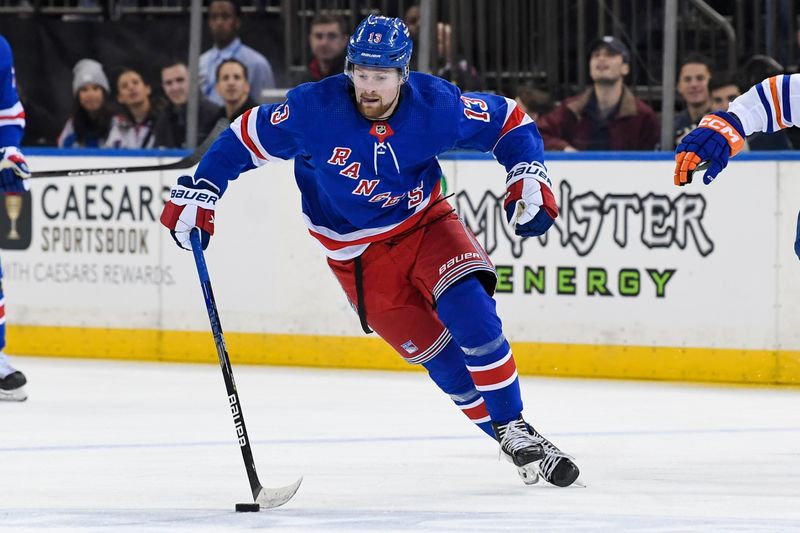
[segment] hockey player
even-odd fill
[[[756,132],[772,133],[784,128],[800,124],[800,74],[772,76],[755,85],[731,102],[727,111],[718,111],[704,116],[696,129],[687,134],[676,149],[674,179],[675,186],[683,186],[692,182],[693,174],[702,165],[708,165],[703,178],[704,184],[709,185],[727,165],[729,157],[735,156],[744,146],[746,137]],[[800,259],[800,216],[799,212],[794,248],[796,254]]]
[[[541,236],[559,213],[543,161],[542,141],[534,124],[513,100],[490,94],[462,94],[455,85],[428,75],[408,71],[413,44],[401,19],[373,16],[362,21],[349,41],[344,73],[292,89],[284,103],[250,108],[217,139],[192,176],[179,177],[160,218],[180,247],[190,250],[189,231],[198,228],[204,248],[213,232],[214,208],[230,182],[242,173],[275,160],[294,158],[296,181],[302,193],[302,210],[308,230],[322,245],[331,268],[357,312],[364,330],[375,329],[409,364],[423,364],[432,379],[470,420],[499,442],[503,455],[515,465],[527,485],[541,478],[557,486],[571,486],[580,473],[573,461],[525,422],[515,362],[492,297],[497,276],[487,255],[439,191],[441,171],[435,156],[453,148],[491,150],[507,171],[505,210],[518,236]]]
[[[27,179],[30,175],[25,159],[19,149],[25,123],[25,114],[17,94],[14,77],[13,58],[10,46],[4,37],[0,34],[0,191],[6,194],[19,194],[28,189]],[[0,400],[24,401],[27,397],[24,388],[27,379],[21,372],[12,367],[8,357],[3,351],[5,344],[5,311],[2,287],[2,269],[0,266]]]

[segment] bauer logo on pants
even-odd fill
[[[32,225],[32,198],[30,192],[16,193],[0,194],[0,249],[6,249],[23,250],[29,248],[31,243],[33,230]]]

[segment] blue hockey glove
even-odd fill
[[[214,232],[214,209],[219,197],[219,189],[211,182],[200,178],[196,179],[185,174],[179,178],[170,193],[170,201],[166,203],[160,217],[161,223],[170,230],[171,235],[179,247],[191,251],[190,233],[192,229],[197,228],[200,232],[202,248],[206,249]]]
[[[534,161],[530,163],[519,163],[513,167],[507,176],[506,182],[507,190],[504,205],[508,221],[517,235],[524,237],[533,237],[542,235],[550,228],[558,214],[558,209],[554,195],[551,189],[551,182],[547,175],[545,167],[539,162]]]
[[[682,186],[692,182],[692,175],[702,163],[709,163],[703,179],[705,184],[710,184],[715,178],[727,165],[729,157],[733,157],[745,146],[745,133],[740,121],[733,115],[722,110],[703,117],[697,128],[688,133],[676,149],[674,179],[675,185]]]
[[[31,175],[24,157],[18,148],[12,146],[0,149],[1,158],[0,161],[0,191],[10,193],[17,193],[29,190],[29,184],[27,180]]]

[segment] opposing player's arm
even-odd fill
[[[193,228],[200,230],[203,249],[207,247],[210,237],[214,232],[214,211],[217,203],[227,188],[229,181],[237,179],[240,174],[273,161],[292,158],[300,152],[300,120],[292,115],[292,98],[281,104],[263,105],[249,109],[234,121],[229,128],[220,135],[200,162],[194,176],[181,176],[170,192],[170,201],[165,204],[160,220],[169,230],[178,247],[191,250],[189,235]]]
[[[679,186],[691,183],[693,173],[704,163],[709,164],[704,177],[704,183],[709,184],[727,165],[728,159],[736,155],[744,146],[746,136],[756,132],[764,132],[771,133],[800,123],[800,74],[772,76],[755,85],[731,103],[727,112],[717,112],[704,116],[697,128],[685,136],[683,140],[676,150],[676,165],[674,175],[674,183]]]
[[[559,213],[551,182],[544,164],[543,142],[535,124],[513,100],[499,96],[477,93],[461,94],[459,138],[457,147],[491,152],[505,168],[507,172],[506,184],[507,192],[504,202],[507,219],[518,235],[526,237],[541,235],[547,231]]]

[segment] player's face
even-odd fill
[[[117,82],[117,90],[118,94],[117,99],[121,104],[129,106],[142,105],[149,97],[151,92],[150,87],[146,84],[138,73],[133,71],[127,71],[120,76]]]
[[[104,90],[100,85],[94,84],[85,84],[79,88],[78,97],[80,106],[90,113],[98,111],[103,104],[105,97]]]
[[[312,26],[309,36],[309,42],[312,55],[322,61],[330,61],[342,55],[347,45],[347,37],[342,31],[338,23],[331,23],[319,24]]]
[[[729,105],[734,99],[738,97],[741,93],[736,85],[728,85],[717,88],[711,91],[711,95],[712,111],[727,111]]]
[[[234,6],[229,2],[225,0],[212,1],[208,9],[208,20],[209,30],[216,45],[225,46],[235,39],[240,25],[240,22],[236,14]]]
[[[708,85],[710,78],[710,73],[706,65],[701,63],[688,63],[682,67],[680,72],[677,87],[677,91],[687,104],[692,105],[701,105],[709,100]]]
[[[590,58],[590,77],[595,83],[602,84],[614,84],[628,74],[629,70],[629,65],[624,62],[622,54],[617,53],[604,46],[599,46],[592,54]]]
[[[188,100],[189,87],[188,76],[188,70],[183,64],[178,64],[163,69],[161,74],[162,78],[162,86],[167,97],[174,105],[179,106],[186,104]]]
[[[241,65],[234,63],[226,63],[220,67],[216,90],[224,101],[231,104],[238,104],[246,99],[250,91],[250,87],[243,69]]]
[[[402,83],[399,71],[393,68],[374,68],[355,65],[352,78],[354,83],[355,95],[358,109],[366,118],[375,120],[387,117],[393,112],[398,102],[399,90]]]

